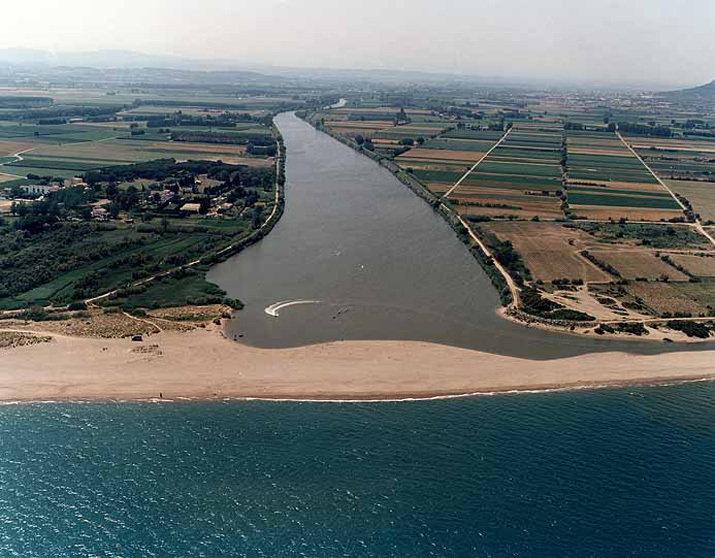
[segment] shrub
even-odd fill
[[[706,338],[710,338],[710,330],[704,324],[692,321],[685,321],[671,320],[666,323],[667,327],[674,330],[683,332],[689,337]]]
[[[637,322],[635,323],[620,323],[616,325],[617,330],[626,333],[628,333],[639,336],[649,334],[642,322]]]

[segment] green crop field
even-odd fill
[[[496,142],[492,141],[464,141],[443,139],[444,136],[427,141],[422,147],[429,149],[439,149],[463,151],[482,152],[486,152]]]
[[[573,192],[569,191],[568,196],[569,203],[575,205],[587,205],[610,206],[640,208],[665,209],[671,209],[676,210],[681,208],[673,198],[656,197],[615,195],[600,195],[585,193]]]
[[[56,169],[70,171],[84,172],[97,169],[107,165],[89,163],[76,161],[68,161],[45,158],[26,158],[26,159],[8,164],[7,167],[18,168],[25,168],[23,167],[50,169]]]
[[[510,158],[516,160],[521,160],[526,159],[558,165],[560,164],[561,156],[560,152],[556,151],[546,151],[505,147],[501,145],[491,154],[491,157],[506,158]]]
[[[606,169],[593,171],[581,169],[573,169],[569,171],[569,179],[574,180],[581,180],[613,182],[625,182],[645,184],[659,184],[651,175],[645,173],[641,174],[632,174],[611,172]]]
[[[457,181],[465,174],[460,172],[428,170],[416,169],[413,174],[420,180],[427,182],[436,182],[453,183]]]
[[[540,176],[544,176],[556,178],[561,178],[561,170],[560,166],[508,162],[495,162],[490,158],[479,165],[479,171],[489,173],[510,174]]]
[[[503,132],[494,131],[472,130],[454,130],[443,134],[443,138],[468,139],[495,140],[499,139],[503,136]]]
[[[561,189],[561,182],[540,177],[525,176],[502,174],[489,174],[482,171],[482,165],[480,165],[477,170],[469,175],[464,184],[471,184],[480,185],[484,183],[491,183],[508,185],[521,189],[534,189],[538,190],[543,189],[547,190],[556,189]]]
[[[569,154],[568,159],[568,167],[590,167],[616,169],[631,169],[644,170],[643,165],[634,157],[627,157],[605,156],[591,155]]]
[[[55,178],[70,178],[82,173],[82,172],[59,169],[49,169],[45,167],[12,167],[5,165],[1,168],[6,172],[11,174],[25,177],[30,174],[46,177],[49,176]],[[3,183],[3,187],[7,187],[7,183]]]
[[[613,194],[636,195],[639,197],[651,197],[672,199],[672,196],[667,192],[639,191],[619,189],[581,186],[574,186],[572,185],[568,187],[568,192],[573,193],[596,194],[602,194],[606,195]]]

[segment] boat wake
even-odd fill
[[[296,305],[309,304],[317,304],[321,302],[317,300],[290,300],[288,301],[280,301],[270,305],[264,309],[265,313],[273,317],[279,317],[279,311],[284,308]]]

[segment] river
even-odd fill
[[[536,359],[560,358],[594,351],[623,350],[645,354],[683,348],[649,342],[604,340],[550,332],[510,322],[497,315],[498,296],[485,273],[440,216],[380,165],[314,128],[289,112],[275,118],[287,146],[286,213],[268,237],[212,269],[207,278],[247,304],[228,327],[229,335],[250,345],[269,348],[286,347],[349,339],[427,341],[499,354]]]

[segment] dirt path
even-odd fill
[[[447,199],[452,192],[458,188],[461,184],[478,166],[481,163],[490,155],[492,151],[496,149],[507,137],[514,127],[508,129],[504,135],[463,175],[443,196],[443,199]]]
[[[658,182],[672,197],[685,212],[686,207],[663,180],[652,170],[642,158],[625,140],[618,130],[616,134],[620,140],[641,163]],[[700,220],[696,218],[695,222],[692,225],[715,246],[715,239],[704,228]]]
[[[15,162],[23,161],[24,159],[21,155],[34,150],[37,147],[33,147],[18,152],[8,156],[15,157]],[[2,174],[19,178],[25,178],[24,176],[15,174],[14,173],[4,172],[4,169],[0,169],[3,170]],[[10,163],[0,163],[0,167],[5,167]]]
[[[520,307],[520,299],[519,290],[513,279],[508,272],[496,259],[488,248],[477,236],[461,216],[456,215],[460,222],[468,232],[473,241],[477,244],[486,256],[492,258],[495,266],[504,278],[510,290],[512,297],[512,302],[505,308],[518,310]]]
[[[163,329],[157,324],[152,321],[135,316],[132,315],[126,312],[122,312],[122,314],[123,314],[130,319],[147,324],[153,327],[157,330],[157,334],[163,332]]]

